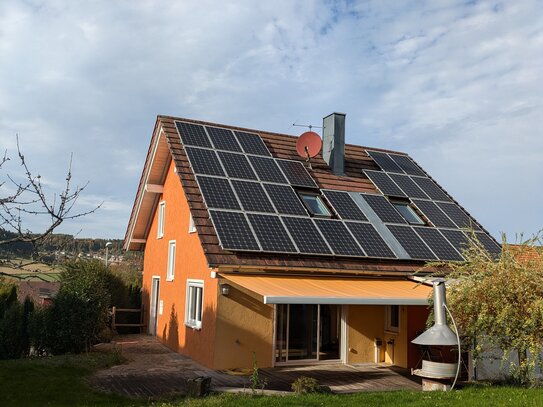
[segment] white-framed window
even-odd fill
[[[158,214],[158,220],[157,237],[158,239],[163,237],[164,235],[165,214],[165,206],[166,202],[165,201],[161,201],[160,203],[159,201]]]
[[[330,212],[326,206],[322,199],[319,195],[312,193],[307,193],[299,193],[306,208],[310,213],[311,215],[315,216],[330,217]]]
[[[386,321],[385,330],[387,331],[396,333],[399,332],[400,326],[400,305],[388,305],[386,308]]]
[[[203,301],[203,292],[204,284],[203,280],[187,280],[185,322],[186,325],[195,329],[200,329],[202,325]]]
[[[189,226],[188,233],[193,233],[197,231],[196,228],[192,214],[190,214],[189,217]]]
[[[167,276],[166,280],[169,281],[173,281],[175,274],[175,268],[176,246],[176,242],[175,240],[171,240],[168,244],[168,255],[167,272]]]

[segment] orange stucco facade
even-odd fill
[[[157,315],[157,336],[168,347],[186,355],[207,366],[213,366],[216,329],[216,313],[218,284],[216,279],[212,279],[197,232],[189,233],[190,211],[175,167],[170,160],[165,180],[163,192],[158,199],[165,202],[164,231],[163,237],[157,239],[158,223],[158,210],[154,213],[146,243],[144,257],[143,291],[146,310],[149,310],[149,299],[153,277],[160,277],[159,301],[163,303],[159,308],[162,312]],[[188,279],[202,280],[204,284],[202,325],[200,330],[185,326],[185,298]],[[175,273],[171,281],[167,280],[168,244],[171,240],[176,240]],[[146,317],[149,321],[149,312]]]

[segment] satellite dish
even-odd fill
[[[314,157],[321,151],[322,145],[322,141],[319,135],[313,131],[309,131],[304,133],[299,137],[297,141],[296,146],[297,151],[300,156],[307,159]]]

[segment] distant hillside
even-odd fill
[[[51,256],[56,256],[60,253],[67,256],[91,255],[101,253],[105,251],[105,245],[109,240],[113,243],[108,253],[112,256],[126,255],[122,250],[123,241],[119,239],[100,239],[76,238],[72,235],[64,234],[52,234],[46,238],[43,242],[41,242],[38,248],[40,255]],[[15,242],[7,244],[0,244],[0,256],[14,256],[27,258],[32,255],[32,244],[21,242]],[[7,240],[17,236],[16,234],[0,228],[0,241]]]

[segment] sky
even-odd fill
[[[335,111],[346,113],[346,142],[407,152],[498,239],[503,232],[511,242],[521,233],[528,238],[543,227],[543,1],[330,1],[310,0],[242,1],[100,0],[81,2],[54,0],[1,0],[0,5],[0,147],[13,159],[0,170],[17,178],[21,170],[14,158],[16,134],[30,169],[39,174],[50,196],[61,190],[72,152],[73,182],[80,185],[90,182],[78,201],[76,211],[86,211],[103,202],[97,212],[64,224],[56,231],[80,236],[123,239],[156,118],[159,113],[295,135],[304,131],[292,123],[321,125],[323,117]],[[45,220],[35,217],[27,220],[29,229],[39,231]],[[0,188],[0,197],[10,191],[8,183]]]

